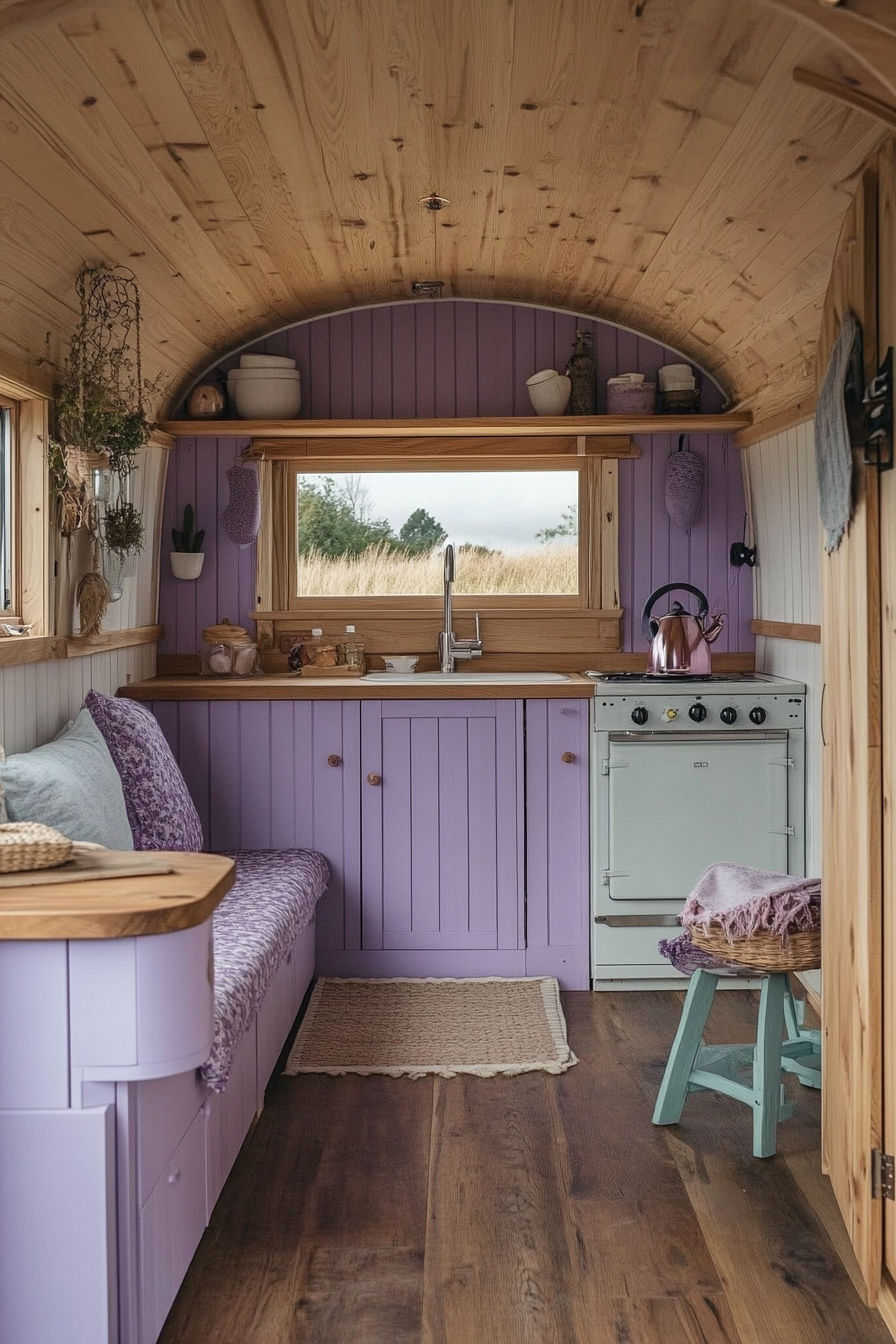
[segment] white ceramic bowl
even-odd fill
[[[571,388],[570,378],[553,370],[543,370],[526,380],[527,388],[532,405],[537,415],[561,415],[565,412],[570,398]]]
[[[254,368],[233,369],[228,372],[228,382],[255,382],[259,383],[279,380],[300,381],[300,373],[298,369],[274,368]]]
[[[262,354],[245,354],[240,357],[240,367],[245,368],[295,368],[296,360],[285,357]]]
[[[242,418],[259,418],[292,419],[297,416],[301,406],[301,389],[299,379],[291,380],[286,379],[235,381],[228,381],[229,392],[237,413]]]
[[[418,656],[384,656],[385,669],[389,672],[407,674],[415,671],[418,660]]]

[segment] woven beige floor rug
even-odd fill
[[[566,1040],[566,1026],[560,1003],[558,982],[552,976],[523,979],[480,978],[458,979],[436,978],[351,979],[323,978],[316,985],[285,1068],[284,1073],[379,1074],[417,1078],[433,1075],[449,1078],[461,1073],[486,1077],[540,1071],[557,1074],[578,1063]]]

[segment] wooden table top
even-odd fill
[[[166,860],[173,869],[172,873],[75,881],[43,886],[8,887],[0,891],[0,940],[104,939],[173,932],[193,927],[206,921],[234,883],[234,861],[219,855],[153,851],[146,860]]]

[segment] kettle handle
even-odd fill
[[[644,636],[648,643],[652,642],[655,631],[651,629],[650,616],[653,604],[659,598],[668,593],[681,590],[689,592],[697,598],[700,603],[696,618],[701,621],[708,615],[709,605],[707,597],[697,588],[687,583],[679,582],[665,585],[654,591],[648,598],[643,609],[641,617],[641,626]]]

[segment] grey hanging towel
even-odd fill
[[[689,532],[699,516],[702,500],[704,472],[704,463],[701,457],[683,446],[687,437],[683,433],[679,438],[678,450],[670,454],[666,467],[665,490],[665,505],[667,513],[673,523]]]
[[[839,332],[832,349],[825,378],[817,399],[815,419],[816,472],[820,519],[825,532],[825,551],[830,554],[838,548],[850,520],[852,509],[852,454],[844,398],[844,388],[854,341],[858,328],[857,320],[852,312],[847,310],[841,317]]]
[[[240,548],[247,548],[255,542],[260,528],[261,512],[259,484],[257,473],[254,468],[237,461],[226,473],[230,489],[230,500],[221,517],[222,527],[229,538]]]

